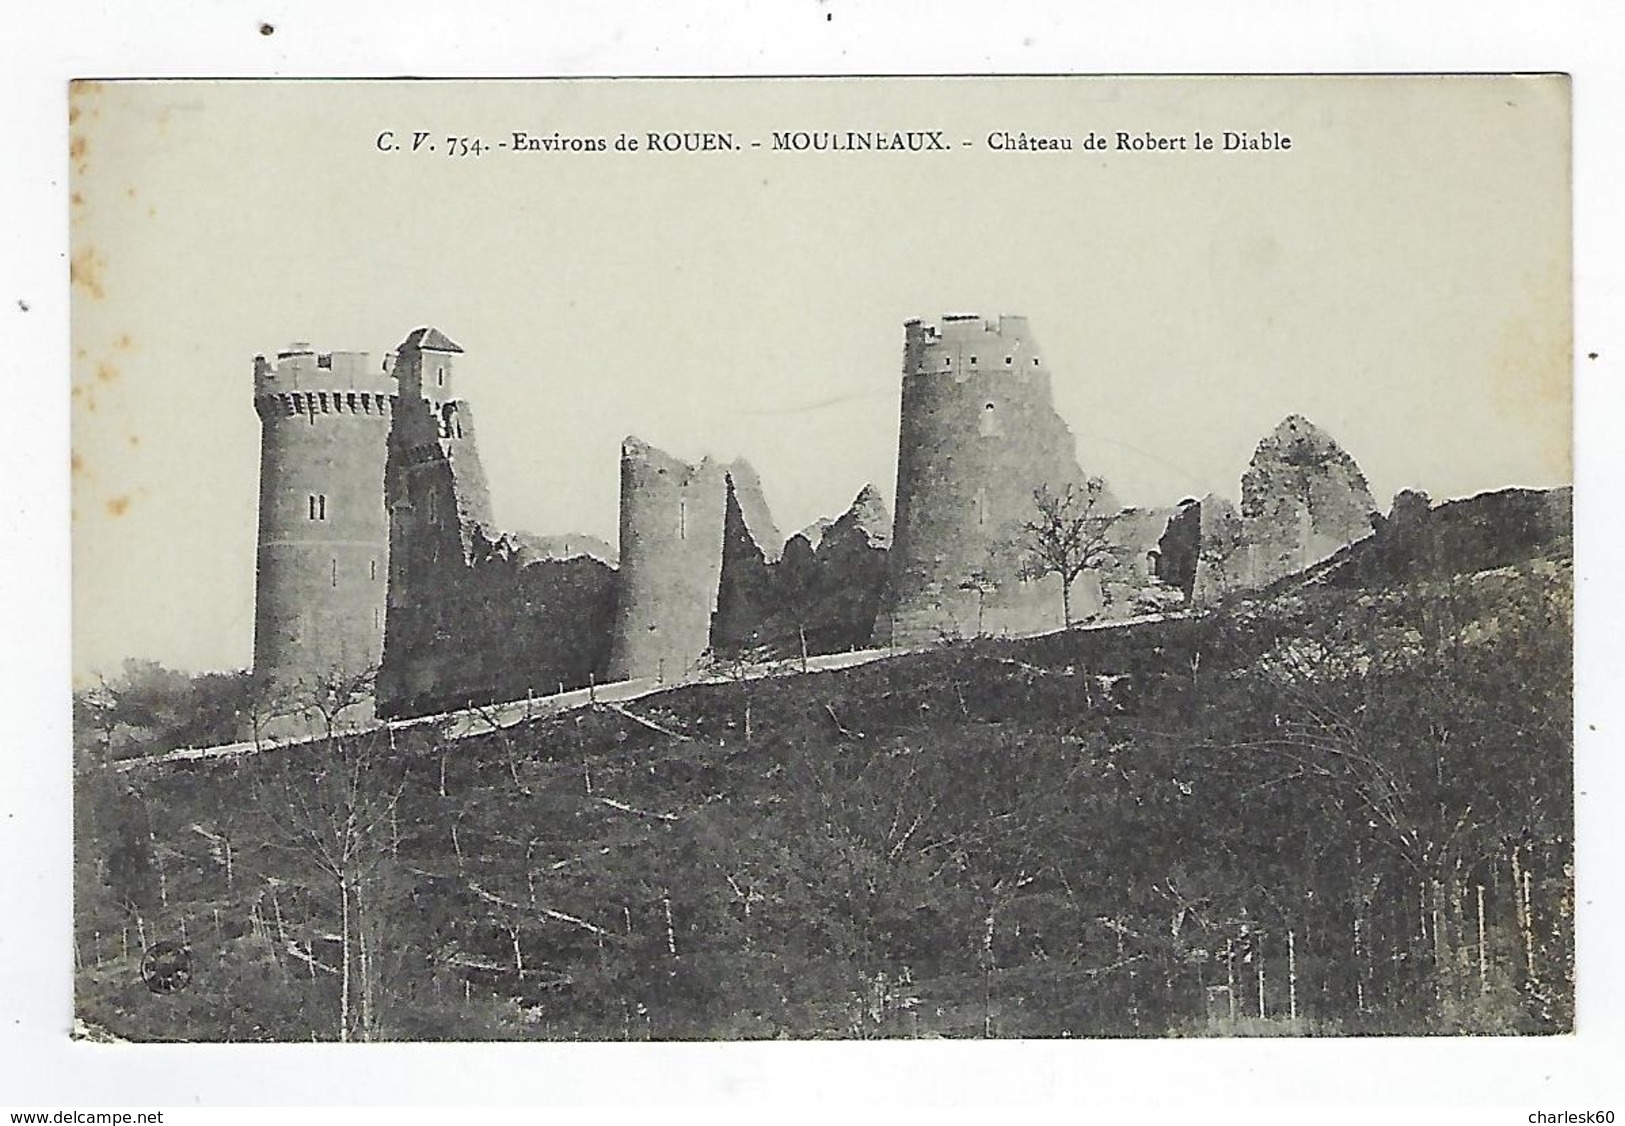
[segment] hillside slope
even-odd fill
[[[1572,1026],[1571,564],[1566,541],[1538,537],[1515,552],[1451,567],[1409,556],[1229,602],[1204,617],[1012,641],[970,641],[857,669],[694,687],[446,745],[431,732],[117,775],[85,761],[78,780],[78,1016],[127,1039],[846,1037],[1551,1032]],[[141,983],[139,951],[162,938],[188,945],[192,972],[184,990],[156,995]]]

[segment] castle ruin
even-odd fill
[[[725,466],[708,457],[693,466],[631,436],[621,448],[620,529],[620,564],[617,605],[607,673],[613,679],[680,679],[690,673],[709,649],[713,613],[717,608],[723,565],[725,529],[729,512],[762,555],[776,559],[781,546],[754,470],[741,460]]]
[[[454,392],[462,348],[435,328],[418,328],[376,367],[363,352],[319,354],[304,344],[255,362],[254,400],[262,428],[254,670],[286,685],[376,673],[376,707],[385,717],[423,714],[621,679],[684,680],[716,657],[732,654],[807,655],[865,647],[915,646],[955,637],[1028,634],[1064,626],[1060,578],[1034,565],[1035,493],[1081,491],[1093,499],[1087,515],[1106,547],[1068,589],[1072,621],[1122,618],[1203,603],[1301,571],[1369,532],[1376,510],[1359,467],[1322,430],[1291,415],[1260,443],[1242,481],[1240,509],[1216,494],[1164,508],[1123,508],[1105,483],[1079,466],[1073,434],[1053,406],[1050,370],[1024,316],[951,316],[905,323],[895,525],[877,488],[865,485],[846,512],[782,539],[754,470],[744,461],[686,463],[632,436],[621,444],[620,548],[583,536],[542,536],[496,529],[469,405]]]
[[[755,470],[744,460],[723,464],[708,458],[690,465],[631,436],[622,444],[620,529],[621,552],[615,622],[607,673],[611,679],[681,680],[712,659],[745,652],[778,657],[855,649],[867,645],[878,609],[891,524],[877,490],[867,485],[841,517],[822,521],[784,541],[772,517]]]

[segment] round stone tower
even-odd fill
[[[875,644],[915,645],[947,637],[1033,632],[1064,624],[1058,577],[1031,578],[1024,563],[1029,554],[1025,524],[1036,518],[1034,491],[1042,486],[1058,493],[1085,480],[1077,462],[1074,436],[1053,407],[1049,369],[1024,317],[947,316],[936,322],[910,321],[905,325],[896,516],[886,591],[874,632]],[[1072,607],[1075,618],[1098,599],[1085,575],[1074,584]],[[1102,512],[1116,510],[1116,500],[1104,494],[1098,504]]]
[[[358,675],[374,669],[381,661],[388,572],[389,528],[384,496],[384,476],[396,381],[364,353],[318,354],[306,344],[294,344],[270,361],[262,356],[255,359],[254,402],[262,426],[254,651],[254,671],[289,686],[337,674]]]
[[[696,466],[688,464],[634,437],[627,437],[621,450],[620,537],[617,607],[608,665],[610,679],[656,678],[665,681],[680,680],[690,672],[709,644],[712,615],[716,609],[722,564],[728,469],[708,457]]]

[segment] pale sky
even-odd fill
[[[1409,486],[1443,499],[1509,485],[1550,486],[1570,481],[1568,87],[1561,79],[1357,79],[891,80],[632,82],[103,84],[75,96],[74,239],[75,671],[82,674],[140,655],[190,669],[243,667],[251,652],[258,425],[251,403],[252,358],[298,340],[382,356],[416,326],[433,323],[465,347],[457,379],[474,412],[498,521],[505,528],[616,537],[619,440],[631,433],[683,457],[748,458],[785,533],[840,510],[871,480],[893,505],[902,321],[946,312],[1025,313],[1043,347],[1084,467],[1107,476],[1126,504],[1168,504],[1213,490],[1233,497],[1254,444],[1287,413],[1302,413],[1330,432],[1364,468],[1379,504]],[[1293,138],[1289,152],[994,153],[985,143],[991,130],[1063,136],[1277,130]],[[732,131],[738,152],[444,155],[447,135],[508,141],[514,132],[609,137],[669,130]],[[773,130],[942,130],[948,154],[772,152]],[[375,138],[427,131],[436,153],[379,153]]]

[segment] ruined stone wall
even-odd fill
[[[1250,585],[1263,585],[1285,575],[1302,571],[1372,531],[1371,517],[1377,510],[1365,479],[1354,460],[1323,431],[1300,415],[1291,415],[1260,442],[1242,481],[1241,515],[1246,522],[1247,570]]]
[[[872,637],[884,584],[891,527],[890,516],[877,490],[866,485],[845,513],[790,538],[777,562],[769,562],[750,534],[731,488],[725,522],[723,561],[717,611],[712,620],[711,645],[717,653],[764,649],[778,657],[796,656],[804,643],[808,656],[865,647]]]
[[[1108,620],[1168,611],[1184,604],[1187,594],[1164,578],[1163,550],[1171,525],[1181,517],[1182,509],[1165,507],[1124,509],[1112,516],[1106,535],[1111,547],[1110,557],[1095,576],[1100,585],[1100,604],[1095,612],[1099,618]]]
[[[1157,545],[1157,575],[1162,581],[1179,590],[1187,601],[1193,598],[1201,544],[1201,503],[1193,498],[1182,502],[1167,523]]]
[[[576,533],[547,533],[515,532],[509,534],[529,560],[567,560],[583,556],[592,558],[613,569],[617,566],[618,556],[615,547],[598,536]]]
[[[495,530],[470,407],[455,394],[454,374],[463,349],[433,328],[417,329],[381,367],[352,352],[321,356],[301,345],[255,366],[255,404],[262,421],[259,570],[256,598],[255,668],[285,682],[377,668],[380,711],[401,716],[576,687],[594,678],[684,678],[712,651],[831,652],[867,644],[914,645],[946,637],[1035,632],[1064,622],[1058,577],[1032,577],[1034,490],[1085,487],[1072,434],[1053,406],[1048,368],[1024,318],[949,317],[906,324],[895,530],[877,491],[866,486],[848,511],[782,543],[755,473],[745,462],[687,464],[632,437],[622,445],[619,572],[610,546],[586,537],[538,537]],[[1369,532],[1374,506],[1359,466],[1313,423],[1291,415],[1259,444],[1242,482],[1241,510],[1214,496],[1174,508],[1122,509],[1106,489],[1095,504],[1111,545],[1110,559],[1076,579],[1070,592],[1073,621],[1130,616],[1263,584],[1311,566]],[[1389,537],[1408,535],[1405,509]]]
[[[769,560],[767,550],[758,542],[745,517],[736,486],[731,479],[725,482],[725,505],[716,606],[710,622],[709,645],[714,652],[726,654],[757,647],[765,643],[764,624],[780,610],[783,595],[778,566]],[[794,537],[786,549],[793,548],[798,541]]]
[[[878,619],[888,570],[893,528],[891,516],[877,488],[865,485],[846,512],[825,528],[816,545],[799,536],[798,541],[811,547],[810,573],[798,586],[808,607],[808,646],[811,653],[835,652],[864,647],[871,641]]]
[[[1049,369],[1024,317],[1004,316],[993,322],[976,317],[947,317],[936,323],[906,323],[895,532],[889,560],[887,590],[873,636],[878,644],[920,644],[944,637],[1027,632],[1063,625],[1059,578],[1026,579],[1024,524],[1035,516],[1033,491],[1043,484],[1055,492],[1083,482],[1072,433],[1053,408]],[[1077,583],[1078,602],[1087,607],[1098,584],[1086,576]],[[1100,509],[1115,512],[1117,503],[1105,495]]]
[[[1518,565],[1533,559],[1571,557],[1573,549],[1572,487],[1549,489],[1508,488],[1433,505],[1426,493],[1406,489],[1394,497],[1389,514],[1376,520],[1375,536],[1343,554],[1330,581],[1343,586],[1452,576]]]
[[[382,654],[389,537],[383,482],[396,381],[362,353],[318,354],[307,346],[295,345],[271,362],[260,356],[255,359],[254,402],[261,424],[254,656],[254,671],[290,687],[331,677],[361,675],[376,667]]]
[[[391,554],[388,624],[384,658],[378,685],[386,712],[400,712],[411,702],[435,697],[444,689],[469,687],[443,657],[462,641],[461,600],[452,596],[471,564],[481,532],[476,514],[488,503],[487,487],[473,442],[472,417],[465,404],[453,398],[448,376],[461,349],[420,329],[409,335],[394,355],[393,369],[399,381],[400,393],[390,440],[384,490],[390,514]]]
[[[1199,604],[1209,604],[1221,597],[1226,591],[1246,585],[1245,556],[1243,549],[1243,526],[1241,516],[1232,502],[1216,494],[1209,494],[1198,503],[1199,542],[1197,568],[1193,583],[1193,601]]]
[[[397,350],[394,370],[401,386],[384,480],[390,515],[389,609],[379,689],[380,710],[389,715],[411,715],[577,687],[604,670],[614,594],[612,567],[596,551],[556,552],[493,528],[486,478],[478,455],[471,409],[454,395],[453,368],[461,349],[433,329],[419,329]]]
[[[612,679],[654,677],[673,682],[695,671],[710,656],[762,650],[786,657],[800,653],[803,635],[809,655],[862,647],[872,634],[884,577],[891,522],[877,491],[866,487],[846,513],[822,524],[816,547],[803,533],[784,543],[770,513],[756,472],[745,462],[687,464],[633,437],[623,443],[620,564],[615,619],[608,673]]]
[[[438,593],[393,611],[385,664],[388,675],[380,706],[388,716],[422,714],[576,688],[604,675],[613,616],[615,569],[586,553],[566,558],[533,559],[508,536],[488,539],[484,528],[475,531],[475,549],[468,563],[442,574]]]
[[[1261,587],[1286,576],[1304,571],[1371,533],[1377,510],[1360,467],[1330,436],[1300,415],[1289,416],[1259,443],[1241,482],[1241,510],[1213,494],[1200,502],[1198,558],[1192,597],[1198,603],[1212,602],[1228,591]]]
[[[742,531],[761,552],[765,561],[770,564],[778,560],[783,550],[784,539],[771,515],[759,477],[754,468],[745,459],[737,459],[724,466],[728,494],[732,496]]]

